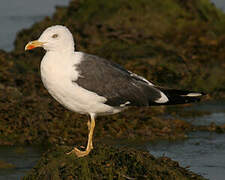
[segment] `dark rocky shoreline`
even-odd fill
[[[117,0],[113,3],[104,0],[92,1],[72,0],[68,7],[57,7],[56,11],[52,18],[47,17],[40,22],[36,23],[30,28],[19,32],[15,41],[15,48],[10,54],[0,50],[0,123],[0,145],[27,144],[64,144],[68,145],[86,143],[87,129],[86,125],[87,117],[66,110],[48,95],[42,84],[39,73],[39,63],[45,52],[41,49],[24,53],[24,47],[27,42],[38,38],[40,34],[46,27],[56,24],[62,24],[68,26],[73,33],[76,41],[76,50],[95,54],[119,63],[128,69],[160,85],[172,88],[187,89],[206,92],[208,94],[204,100],[225,98],[225,35],[225,15],[206,0],[197,1],[193,0],[188,1],[182,0],[149,1],[145,0]],[[97,118],[94,141],[99,141],[101,137],[114,138],[121,138],[149,140],[166,139],[185,139],[188,132],[200,130],[205,131],[213,131],[224,134],[225,127],[213,124],[209,126],[196,126],[177,118],[165,118],[165,114],[177,114],[166,107],[156,107],[152,108],[133,108],[117,115]],[[188,171],[179,167],[178,171],[189,177]],[[159,179],[166,174],[156,171],[157,175],[154,179]],[[168,177],[173,178],[177,172],[167,171]],[[68,147],[59,147],[51,153],[59,152]],[[102,146],[96,145],[97,149],[93,152],[96,156]],[[104,145],[104,151],[109,151],[108,147]],[[133,175],[126,172],[124,175]],[[135,159],[138,154],[134,153]],[[51,152],[45,155],[50,156]],[[178,164],[172,167],[177,168]],[[82,160],[78,160],[80,164]]]
[[[39,179],[44,180],[48,180],[52,179],[57,180],[65,179],[66,180],[83,179],[87,180],[94,179],[98,180],[101,179],[129,180],[160,179],[165,179],[169,180],[176,179],[188,180],[190,179],[197,180],[201,180],[206,179],[191,172],[187,169],[179,166],[178,162],[173,161],[169,158],[166,157],[156,158],[151,155],[147,152],[138,151],[134,149],[121,147],[122,148],[116,148],[109,145],[103,145],[98,144],[93,152],[91,152],[89,156],[82,158],[78,158],[73,155],[69,156],[65,153],[70,151],[71,147],[65,146],[61,146],[55,147],[51,149],[43,155],[41,159],[37,165],[23,180],[35,180]]]
[[[157,84],[174,88],[191,89],[208,93],[204,100],[213,99],[224,97],[225,80],[223,75],[225,64],[224,60],[225,54],[223,43],[223,29],[225,29],[224,14],[218,10],[206,0],[201,3],[194,1],[178,1],[167,0],[167,2],[150,2],[143,0],[139,2],[133,1],[129,2],[125,0],[120,2],[123,6],[113,4],[100,0],[93,4],[91,2],[74,0],[70,3],[69,7],[58,7],[52,18],[46,18],[42,21],[34,24],[31,28],[19,32],[15,42],[15,50],[9,53],[0,50],[0,74],[0,97],[0,116],[1,120],[0,131],[0,144],[53,144],[62,142],[72,144],[78,141],[83,141],[87,131],[86,124],[87,118],[65,109],[51,98],[43,86],[40,78],[39,69],[40,61],[45,52],[41,49],[29,52],[24,52],[24,46],[29,40],[37,39],[42,31],[47,27],[54,24],[63,24],[69,27],[73,33],[76,40],[76,49],[99,55],[120,63],[128,69],[147,78]],[[134,108],[114,116],[99,117],[97,123],[96,138],[103,136],[136,138],[153,139],[162,138],[169,139],[184,138],[186,132],[196,130],[200,128],[179,119],[166,119],[162,115],[174,113],[166,107],[153,107],[151,108]],[[158,21],[155,16],[159,16],[163,21]],[[94,13],[93,17],[87,16],[90,12]],[[165,24],[164,19],[172,22]],[[102,5],[104,10],[100,13]],[[161,31],[156,29],[162,27]],[[224,129],[222,125],[218,128]],[[143,8],[143,12],[138,9]],[[186,55],[181,52],[186,52]]]

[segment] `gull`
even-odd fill
[[[42,81],[45,87],[52,96],[57,101],[69,110],[82,114],[86,114],[90,116],[90,119],[87,124],[89,132],[87,145],[85,150],[83,151],[75,147],[68,154],[74,153],[79,157],[83,157],[89,154],[93,147],[92,141],[95,124],[95,120],[97,116],[108,115],[118,113],[132,106],[138,106],[136,107],[159,105],[184,104],[199,101],[203,93],[183,90],[166,89],[153,84],[144,78],[127,70],[121,66],[113,62],[100,57],[82,52],[75,51],[75,46],[73,36],[67,27],[60,25],[56,25],[47,28],[41,35],[38,40],[31,41],[25,46],[25,50],[30,50],[39,47],[45,48],[46,52],[41,62],[40,69]]]

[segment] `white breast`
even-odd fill
[[[41,63],[41,75],[43,83],[46,88],[49,92],[57,101],[70,110],[84,114],[92,113],[101,114],[110,114],[115,113],[116,110],[109,106],[104,104],[106,100],[104,97],[100,96],[95,93],[88,91],[84,89],[75,83],[73,82],[79,77],[79,73],[76,69],[76,64],[79,64],[82,60],[82,53],[78,52],[71,54],[60,54],[51,52],[47,52],[43,59]]]

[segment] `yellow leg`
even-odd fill
[[[79,157],[83,157],[89,154],[90,152],[93,148],[92,140],[93,136],[93,134],[95,126],[95,114],[90,114],[91,118],[91,120],[89,120],[87,124],[88,126],[89,131],[88,140],[87,146],[85,151],[82,151],[75,147],[74,148],[71,152],[67,153],[68,154],[74,153]]]
[[[91,122],[92,121],[88,120],[87,124],[89,132],[90,132],[91,128]],[[93,149],[93,145],[91,140],[91,145],[90,143],[91,149]]]

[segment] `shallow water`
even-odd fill
[[[209,132],[202,133],[199,132],[195,133],[189,133],[190,138],[184,141],[169,142],[161,141],[157,143],[140,144],[135,148],[146,147],[153,154],[157,156],[165,155],[179,162],[183,166],[190,166],[190,169],[197,173],[214,180],[224,179],[225,175],[225,134],[207,133]],[[18,31],[24,28],[28,28],[34,23],[42,19],[46,16],[50,16],[53,14],[55,5],[67,5],[70,0],[37,0],[39,1],[21,0],[18,1],[14,0],[2,0],[0,3],[0,20],[1,24],[0,33],[0,48],[9,51],[13,49],[13,42]],[[11,180],[18,179],[25,175],[34,165],[41,156],[42,150],[32,147],[23,147],[22,153],[16,146],[0,146],[0,160],[11,163],[16,166],[14,168],[6,170],[4,169],[0,169],[0,180]],[[214,122],[217,124],[225,124],[225,102],[210,102],[212,103],[199,104],[186,109],[187,111],[191,110],[202,111],[209,111],[210,114],[199,117],[185,119],[196,124],[206,125]],[[218,7],[225,11],[225,0],[211,0]]]
[[[214,123],[218,125],[222,125],[225,124],[225,102],[223,101],[211,101],[211,102],[196,104],[192,106],[185,108],[186,111],[206,112],[210,113],[209,114],[198,117],[189,118],[184,119],[195,125],[209,125],[212,123]]]
[[[54,13],[55,7],[55,5],[67,5],[71,1],[69,0],[40,0],[36,1],[26,0],[1,0],[0,3],[0,23],[1,21],[0,30],[0,49],[2,49],[6,51],[10,51],[13,50],[13,43],[15,39],[17,32],[24,28],[28,28],[29,27],[36,22],[41,20],[46,16],[50,16]],[[225,1],[223,0],[211,0],[216,6],[224,11],[225,11]]]
[[[17,180],[21,178],[36,164],[40,157],[43,151],[44,150],[39,148],[41,147],[36,147],[8,146],[0,146],[0,161],[1,161],[12,164],[14,166],[13,168],[5,169],[4,168],[0,169],[0,180]]]
[[[170,142],[166,141],[159,141],[156,143],[148,143],[146,146],[150,153],[158,157],[161,156],[165,156],[169,157],[174,160],[178,161],[180,165],[184,167],[189,166],[189,169],[207,178],[214,180],[224,180],[225,174],[225,134],[221,134],[206,132],[196,132],[188,134],[189,138],[186,140]],[[194,105],[185,109],[187,111],[193,110],[203,112],[207,111],[210,113],[200,117],[185,119],[188,121],[190,121],[195,124],[203,125],[207,125],[213,122],[217,124],[225,124],[225,102],[208,102]]]
[[[158,157],[163,156],[169,157],[174,160],[179,162],[180,165],[184,167],[189,166],[189,169],[196,173],[213,180],[224,180],[225,174],[225,134],[221,134],[219,135],[215,133],[203,132],[198,132],[194,133],[189,133],[189,139],[182,141],[177,141],[173,142],[163,141],[153,144],[152,143],[148,144],[147,149],[154,155]]]
[[[129,144],[127,144],[128,140],[116,142],[117,145],[127,146],[139,149],[146,149],[152,154],[158,157],[161,156],[165,156],[169,157],[174,160],[178,161],[180,165],[184,167],[189,166],[189,169],[196,173],[200,174],[205,177],[214,180],[223,180],[225,176],[225,134],[221,134],[206,132],[196,132],[188,134],[189,138],[185,140],[175,141],[160,141],[152,143],[140,142]],[[43,150],[32,147],[26,147],[22,148],[22,152],[18,147],[12,146],[0,146],[0,161],[3,161],[11,163],[16,167],[8,170],[0,169],[0,180],[7,179],[13,180],[24,176],[36,163],[41,156]],[[219,124],[225,124],[225,102],[209,102],[205,103],[197,104],[193,106],[185,108],[186,111],[206,111],[210,112],[209,114],[195,118],[194,120],[200,124],[208,124],[212,122],[216,122]],[[186,119],[189,121],[194,121],[191,119]]]
[[[66,5],[68,4],[70,0],[40,0],[36,1],[32,0],[1,0],[0,3],[0,23],[1,21],[0,30],[0,49],[4,49],[6,51],[11,51],[13,48],[13,43],[16,36],[17,32],[24,28],[28,28],[29,27],[34,23],[41,20],[46,16],[51,16],[54,12],[56,4],[57,5]]]
[[[13,48],[13,43],[16,36],[17,32],[24,28],[28,28],[29,27],[36,22],[42,20],[45,16],[50,16],[54,13],[56,5],[67,5],[70,0],[40,0],[36,1],[26,0],[0,0],[0,23],[1,21],[0,30],[0,49],[7,51],[11,51]],[[17,180],[24,176],[36,163],[41,156],[42,150],[38,149],[34,147],[26,147],[4,146],[0,146],[0,161],[8,162],[15,166],[15,168],[7,169],[0,169],[0,180]]]
[[[213,2],[216,6],[217,7],[221,9],[225,12],[225,1],[223,0],[211,0],[211,2]]]

